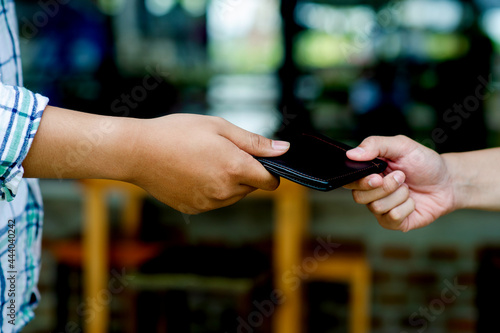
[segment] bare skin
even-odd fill
[[[275,190],[280,182],[262,167],[252,156],[278,156],[287,151],[290,143],[271,140],[244,130],[220,118],[205,116],[182,114],[171,115],[147,120],[99,116],[48,106],[45,111],[31,148],[23,164],[26,178],[64,178],[71,179],[98,178],[125,181],[138,185],[164,203],[184,213],[195,214],[233,204],[256,189]]]
[[[462,153],[439,154],[404,136],[394,137],[370,137],[363,141],[359,147],[348,152],[347,156],[353,160],[364,161],[380,157],[388,162],[388,168],[383,175],[371,175],[344,187],[351,189],[355,202],[366,205],[384,228],[406,232],[429,225],[439,217],[459,209],[500,210],[500,174],[497,169],[500,164],[500,148],[496,148]]]

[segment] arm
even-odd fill
[[[462,153],[452,153],[440,155],[444,160],[453,183],[453,191],[455,198],[455,205],[452,210],[463,208],[472,209],[493,210],[500,211],[500,174],[499,170],[500,164],[500,148],[493,148]]]
[[[243,130],[220,118],[194,115],[173,115],[147,120],[98,116],[48,106],[45,111],[39,129],[23,165],[26,177],[47,178],[103,178],[130,182],[142,187],[162,202],[185,213],[196,213],[232,204],[257,188],[273,191],[278,185],[278,180],[266,171],[251,155],[270,156],[282,155],[288,148],[288,143],[273,141]]]
[[[69,179],[96,178],[122,180],[126,180],[127,175],[131,173],[132,159],[128,158],[132,152],[131,144],[136,136],[134,126],[135,120],[124,118],[117,118],[100,116],[53,107],[47,105],[38,130],[32,145],[23,163],[25,178],[50,178]]]
[[[441,216],[458,209],[468,208],[500,210],[500,175],[496,169],[500,162],[500,149],[492,149],[462,153],[445,154],[441,155],[404,136],[368,138],[357,148],[348,152],[348,157],[355,160],[369,160],[379,156],[388,161],[388,168],[384,175],[372,175],[346,186],[353,191],[354,200],[358,203],[367,205],[382,226],[389,229],[407,231],[428,225]]]

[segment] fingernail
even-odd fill
[[[290,143],[285,141],[279,141],[273,140],[272,143],[272,148],[275,150],[281,151],[285,151],[290,147]]]
[[[397,174],[396,173],[393,177],[400,186],[402,184],[404,180],[402,176],[403,175]]]
[[[365,150],[364,149],[360,147],[357,147],[351,150],[350,151],[350,152],[355,154],[356,155],[361,155],[365,153]]]
[[[368,185],[373,188],[374,188],[374,186],[372,182],[372,180],[371,178],[368,182]]]

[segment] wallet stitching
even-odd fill
[[[317,186],[307,178],[300,178],[296,175],[292,173],[290,173],[285,176],[281,174],[280,173],[279,169],[273,169],[273,173],[274,171],[279,176],[283,177],[288,178],[300,184],[319,190],[324,190],[327,188],[323,187]],[[302,174],[299,172],[293,171],[296,173]],[[313,178],[315,177],[312,177],[308,176],[308,177]]]
[[[313,135],[305,133],[302,133],[302,135],[307,136],[314,138],[331,145],[336,147],[346,152],[348,151],[346,149],[335,144]],[[378,167],[379,167],[380,164],[375,163],[374,161],[369,161],[373,164]],[[361,169],[363,170],[358,170],[361,171],[366,169]],[[336,178],[331,178],[334,179]]]
[[[340,176],[332,177],[334,178],[323,179],[319,178],[306,174],[303,173],[294,169],[284,166],[272,161],[268,160],[266,160],[266,162],[275,166],[292,171],[295,173],[314,179],[321,181],[328,181],[346,177],[350,175],[355,174],[359,172],[364,171],[371,168],[372,167],[368,167],[351,172]]]

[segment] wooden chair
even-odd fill
[[[81,240],[73,240],[51,241],[45,245],[55,258],[59,265],[64,265],[73,269],[82,269],[83,275],[83,281],[84,299],[99,299],[103,297],[103,292],[108,290],[110,268],[137,267],[146,261],[158,255],[163,247],[159,244],[143,243],[137,240],[143,199],[147,196],[146,192],[139,188],[127,183],[102,180],[81,180],[84,200],[84,215],[83,236]],[[120,219],[120,241],[109,244],[110,219],[108,207],[108,195],[112,192],[119,192],[123,197],[123,201]],[[92,332],[107,332],[109,310],[109,306],[103,306],[101,310],[93,312],[92,320],[88,321],[85,331]]]
[[[249,196],[256,198],[269,198],[275,202],[273,217],[275,223],[273,265],[275,279],[274,287],[281,292],[285,301],[277,307],[273,316],[273,333],[303,333],[302,287],[287,283],[283,276],[295,265],[301,265],[304,259],[303,244],[307,234],[310,211],[308,189],[283,179],[279,189],[273,192],[258,191]],[[138,219],[141,199],[146,195],[144,191],[132,185],[124,183],[101,180],[84,180],[83,184],[85,201],[83,245],[84,299],[97,297],[99,292],[107,288],[109,259],[107,255],[109,247],[109,223],[105,197],[110,188],[119,188],[130,193],[123,229],[132,234],[138,229]],[[349,325],[351,333],[367,333],[369,329],[370,270],[366,259],[361,256],[350,256],[332,255],[327,260],[318,262],[318,266],[309,279],[328,281],[345,282],[350,286],[350,314]],[[95,318],[86,325],[85,332],[98,333],[107,333],[109,308],[95,313]]]
[[[307,238],[307,233],[310,216],[310,204],[307,189],[290,181],[282,180],[280,187],[274,192],[256,192],[254,196],[267,197],[271,198],[275,201],[274,216],[275,225],[274,238],[274,261],[275,288],[283,293],[284,301],[277,309],[273,319],[273,333],[298,333],[303,332],[302,288],[286,282],[283,277],[295,266],[301,266],[307,256],[303,251],[303,244]],[[311,273],[308,281],[315,280],[348,283],[350,292],[349,307],[350,311],[349,328],[349,333],[369,333],[369,299],[371,292],[371,274],[368,262],[363,255],[342,255],[333,253],[326,261],[316,261],[318,267]]]

